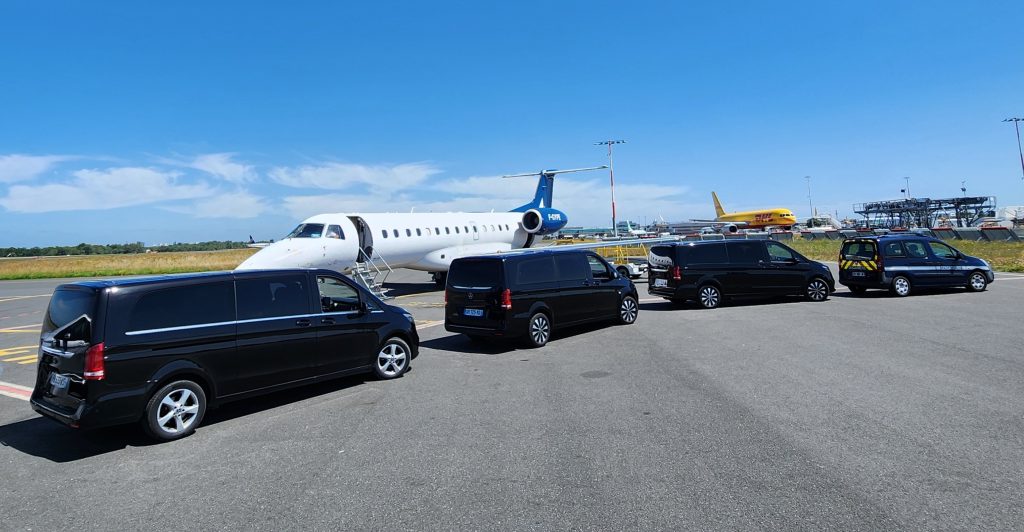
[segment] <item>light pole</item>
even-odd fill
[[[966,184],[965,186],[966,180],[962,180],[961,183],[961,190],[965,198],[966,198]]]
[[[807,183],[808,199],[809,203],[810,213],[809,217],[812,218],[815,216],[815,212],[813,206],[812,198],[811,193],[811,176],[805,176]]]
[[[1022,175],[1022,180],[1024,180],[1024,151],[1021,146],[1021,139],[1019,129],[1019,123],[1024,120],[1024,118],[1013,117],[1003,120],[1003,122],[1013,122],[1015,126],[1016,133],[1018,145],[1018,149],[1021,163]]]
[[[596,142],[595,145],[607,145],[607,154],[609,162],[609,169],[611,192],[612,226],[614,237],[618,236],[617,228],[616,211],[615,201],[614,182],[613,155],[613,145],[618,144],[624,144],[626,140],[608,140],[606,141]]]

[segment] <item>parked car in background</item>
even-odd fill
[[[541,347],[547,343],[554,329],[587,322],[608,320],[630,325],[637,319],[639,310],[637,289],[629,279],[621,275],[604,259],[592,252],[579,250],[540,250],[455,259],[449,269],[445,297],[445,327],[447,331],[465,334],[471,338],[524,338],[531,347]]]
[[[826,265],[808,259],[789,247],[774,241],[760,240],[727,240],[719,241],[685,242],[654,246],[649,253],[648,289],[650,294],[660,296],[677,303],[695,300],[702,308],[717,308],[724,299],[800,295],[811,301],[825,301],[835,289],[834,277]]]
[[[840,283],[846,286],[855,294],[862,294],[868,289],[887,289],[897,296],[904,297],[919,289],[931,287],[964,287],[971,291],[984,291],[989,283],[994,282],[994,273],[988,263],[982,259],[966,255],[941,240],[921,235],[891,235],[857,237],[844,241],[839,256]]]
[[[325,270],[270,270],[265,271],[225,272],[71,283],[59,286],[51,297],[42,328],[37,379],[30,403],[38,413],[73,427],[90,428],[137,422],[158,441],[181,438],[197,429],[209,407],[227,401],[347,375],[369,372],[384,380],[401,376],[418,353],[418,336],[412,316],[401,308],[388,305],[340,274]]]

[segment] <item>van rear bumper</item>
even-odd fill
[[[504,337],[513,337],[517,335],[511,331],[507,324],[508,321],[503,322],[507,325],[497,327],[474,327],[470,326],[453,324],[446,321],[445,326],[445,330],[449,332],[464,334],[471,336]]]
[[[44,394],[36,391],[29,400],[33,410],[45,417],[74,428],[90,429],[135,422],[141,417],[145,406],[146,389],[142,387],[135,389],[110,393],[94,402],[83,400],[67,406],[49,402]]]

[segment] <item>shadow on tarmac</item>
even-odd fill
[[[527,351],[531,349],[522,338],[488,338],[476,340],[462,334],[450,334],[450,335],[421,342],[419,346],[437,350],[466,354],[489,355],[498,355],[520,350]],[[557,344],[560,340],[606,328],[617,326],[613,322],[607,321],[572,326],[554,331],[549,341],[549,345]]]
[[[441,292],[444,290],[432,282],[427,282],[423,283],[386,283],[382,286],[388,290],[387,295],[391,297],[395,297],[424,294],[434,292]]]
[[[726,299],[721,303],[719,308],[740,307],[755,307],[769,305],[803,303],[812,303],[800,296],[776,296],[768,298],[756,298]],[[687,310],[694,311],[709,311],[696,303],[696,301],[688,301],[684,303],[676,303],[665,300],[658,302],[644,302],[639,305],[641,311],[652,311],[656,312],[667,311]],[[833,297],[838,294],[832,294]]]
[[[59,463],[71,462],[120,450],[130,447],[143,447],[160,444],[145,434],[139,424],[129,424],[90,430],[71,429],[42,416],[0,426],[0,445],[12,448],[27,454]],[[217,408],[208,410],[199,428],[200,434],[187,437],[201,437],[202,429],[226,421],[338,391],[368,382],[368,375],[359,375],[285,390],[236,402],[229,402]]]

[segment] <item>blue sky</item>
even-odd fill
[[[0,10],[0,247],[126,241],[161,242],[280,237],[305,216],[328,211],[507,210],[532,197],[534,181],[495,179],[503,173],[603,164],[606,154],[592,143],[609,137],[629,140],[615,152],[620,218],[679,220],[713,215],[709,191],[716,190],[728,209],[785,206],[806,217],[808,174],[816,207],[848,215],[854,202],[898,197],[907,175],[914,196],[957,196],[963,179],[970,194],[996,195],[1001,205],[1024,205],[1024,190],[1013,127],[1000,120],[1024,114],[1024,3],[1018,2],[520,2],[500,4],[465,2],[161,3],[8,1]],[[572,225],[608,225],[609,211],[606,173],[567,175],[555,184],[555,206],[567,211]]]

